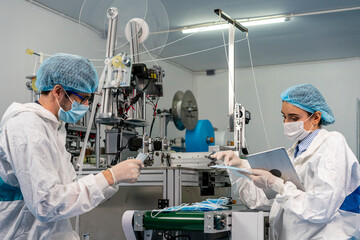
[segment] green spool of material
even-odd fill
[[[149,211],[144,214],[143,224],[145,229],[158,230],[167,230],[190,231],[204,231],[204,212],[200,211],[167,212],[163,212],[159,214],[154,218],[151,217],[151,211]],[[154,215],[157,213],[155,212],[152,214]]]

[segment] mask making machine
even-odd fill
[[[105,61],[98,88],[90,108],[91,110],[79,123],[67,125],[67,149],[73,156],[74,166],[80,175],[93,173],[130,158],[135,158],[139,152],[147,155],[137,183],[121,183],[117,194],[90,212],[80,216],[80,232],[88,234],[96,239],[105,238],[110,239],[114,234],[120,239],[151,239],[172,239],[166,237],[184,234],[192,239],[237,239],[268,239],[268,212],[247,211],[243,205],[232,205],[226,210],[217,211],[181,212],[172,212],[153,218],[150,210],[159,209],[223,197],[231,197],[231,186],[228,174],[223,170],[214,170],[211,166],[218,164],[217,160],[210,157],[214,150],[235,150],[241,155],[248,154],[245,138],[245,126],[251,119],[250,113],[241,105],[234,102],[234,32],[236,27],[244,32],[248,30],[217,8],[216,13],[229,22],[229,75],[229,129],[234,135],[232,146],[220,146],[209,151],[209,146],[214,144],[214,131],[210,123],[211,131],[195,131],[198,127],[209,128],[209,124],[199,124],[202,120],[198,120],[198,107],[194,96],[191,91],[179,91],[175,94],[170,109],[157,109],[157,103],[163,95],[163,84],[165,72],[160,65],[149,67],[139,60],[139,44],[145,41],[149,32],[146,22],[138,18],[130,20],[126,25],[125,34],[130,44],[130,56],[123,52],[115,55],[115,49],[118,14],[117,8],[109,8],[107,12],[108,22],[108,32]],[[178,130],[187,130],[185,145],[183,139],[168,140],[167,135],[167,125],[172,120]],[[187,141],[191,141],[195,137],[195,143],[203,144],[207,149],[202,151],[183,152]],[[160,121],[160,134],[154,138],[152,131],[156,116]],[[36,89],[32,88],[35,75],[31,75],[27,87],[36,93]],[[148,115],[152,116],[150,131],[145,131],[149,124],[146,119]],[[152,111],[147,113],[147,104],[152,105]],[[103,218],[103,225],[97,220]],[[123,229],[118,227],[122,221]],[[104,232],[109,235],[104,237]],[[109,214],[115,212],[119,214]]]

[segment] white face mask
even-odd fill
[[[308,131],[307,132],[304,128],[304,122],[305,122],[312,117],[313,113],[309,118],[304,121],[299,121],[293,122],[283,123],[284,129],[284,133],[290,140],[295,141],[301,141],[311,133],[312,128]]]

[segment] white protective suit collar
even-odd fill
[[[322,143],[329,135],[327,133],[329,132],[325,129],[321,129],[310,145],[305,152],[304,152],[300,155],[294,159],[294,165],[302,163],[306,158],[314,153],[314,152]],[[290,156],[294,156],[295,149],[298,143],[294,143],[292,147],[291,148],[287,150],[288,155]],[[316,138],[316,142],[315,140]]]
[[[49,111],[39,104],[35,103],[27,103],[23,104],[14,102],[8,108],[4,114],[1,121],[0,126],[0,133],[8,120],[14,117],[23,112],[32,112],[36,114],[42,118],[43,119],[47,119],[56,130],[59,126],[59,121],[54,114]]]

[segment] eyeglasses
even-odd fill
[[[76,93],[72,91],[69,90],[65,91],[71,94],[73,94],[77,96],[81,99],[80,104],[82,104],[88,101],[89,101],[89,104],[92,103],[94,95],[95,94],[92,94],[89,96],[84,97],[79,95],[79,94]]]

